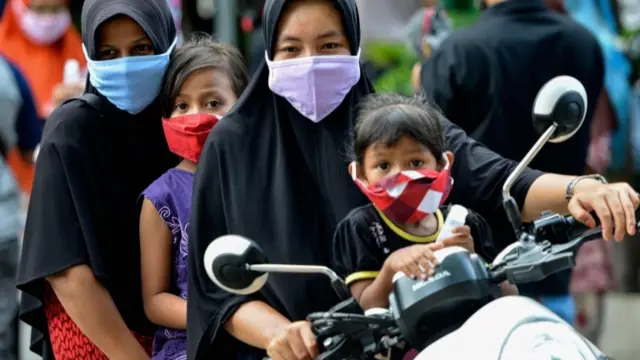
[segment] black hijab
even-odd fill
[[[188,325],[189,359],[230,358],[231,342],[220,341],[228,336],[221,327],[239,305],[252,299],[262,299],[291,320],[302,320],[309,312],[329,309],[337,300],[327,280],[313,276],[279,275],[271,277],[267,286],[256,296],[235,296],[216,288],[206,274],[203,262],[204,251],[212,240],[224,234],[240,234],[257,241],[266,252],[270,260],[277,263],[329,264],[328,248],[337,224],[350,210],[366,201],[349,176],[344,151],[344,143],[354,123],[356,106],[362,97],[374,91],[364,73],[335,111],[317,125],[299,113],[284,99],[274,94],[268,87],[268,69],[264,60],[232,112],[211,131],[196,173],[192,206],[189,248],[189,270]],[[359,20],[355,0],[335,0],[334,5],[342,12],[345,31],[354,56],[358,51],[360,40]],[[286,0],[270,0],[265,4],[264,31],[267,48],[270,54],[274,46],[278,21]]]
[[[161,126],[160,107],[154,104],[135,116],[119,110],[93,88],[88,90],[100,99],[100,112],[80,100],[72,100],[56,110],[47,121],[38,159],[28,212],[21,261],[18,272],[17,285],[23,292],[21,303],[21,319],[33,327],[32,350],[42,355],[45,360],[54,358],[47,337],[48,332],[43,303],[48,284],[44,278],[77,265],[85,264],[90,266],[94,274],[108,290],[120,313],[130,329],[142,334],[151,335],[154,329],[144,316],[141,296],[138,227],[140,205],[137,200],[140,194],[151,182],[176,163],[176,157],[169,152]],[[95,39],[97,30],[102,23],[113,16],[121,14],[133,18],[150,37],[157,52],[166,52],[175,38],[175,27],[165,0],[89,0],[84,3],[82,20],[83,40],[91,57],[96,51]]]

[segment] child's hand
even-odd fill
[[[457,246],[462,247],[473,253],[474,252],[474,243],[471,234],[470,226],[464,225],[462,226],[458,226],[452,229],[453,236],[449,238],[443,240],[439,243],[444,245],[444,247]]]
[[[437,244],[422,244],[409,246],[398,250],[392,253],[387,259],[384,266],[387,267],[395,273],[400,271],[413,279],[418,278],[424,280],[434,273],[434,269],[438,265],[438,261],[433,252],[445,246],[442,242]]]

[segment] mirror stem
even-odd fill
[[[505,182],[502,189],[503,205],[507,216],[515,231],[516,238],[519,240],[522,228],[521,214],[516,202],[510,194],[510,190],[513,184],[535,157],[543,147],[554,134],[558,126],[556,123],[553,123],[541,136],[510,175]]]
[[[332,287],[340,299],[341,301],[350,298],[351,296],[349,289],[345,283],[334,271],[329,268],[324,266],[306,265],[295,265],[273,264],[259,264],[253,265],[247,264],[247,269],[258,272],[273,273],[294,273],[301,274],[299,273],[312,274],[323,274],[330,278]]]
[[[330,278],[332,282],[337,280],[341,280],[339,276],[332,270],[327,267],[323,266],[309,265],[295,265],[273,264],[259,264],[251,265],[247,264],[247,268],[252,271],[270,273],[286,273],[309,274],[323,274]]]

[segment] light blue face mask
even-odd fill
[[[143,56],[133,56],[99,61],[90,59],[83,44],[83,49],[86,59],[91,85],[95,88],[113,104],[118,108],[133,114],[139,113],[152,103],[159,94],[162,84],[162,80],[169,63],[170,55],[177,43],[177,38],[170,47],[168,51],[162,54]]]

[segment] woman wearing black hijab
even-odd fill
[[[258,242],[272,263],[328,264],[331,238],[337,224],[350,210],[367,202],[348,174],[343,144],[353,126],[356,106],[361,98],[374,91],[358,66],[360,38],[357,7],[354,0],[308,0],[302,1],[268,0],[265,6],[264,27],[268,61],[263,62],[234,109],[211,132],[201,158],[195,180],[189,239],[188,359],[233,358],[241,342],[265,350],[274,359],[310,359],[317,353],[314,337],[304,319],[309,312],[329,309],[337,300],[329,283],[324,277],[279,274],[270,278],[267,284],[258,294],[243,296],[229,294],[214,286],[206,274],[203,255],[210,242],[223,234],[240,234]],[[604,185],[591,179],[580,179],[573,191],[570,204],[564,196],[573,178],[527,170],[512,187],[512,193],[523,210],[523,220],[530,220],[546,209],[566,213],[568,204],[572,213],[584,222],[593,221],[586,211],[594,208],[610,233],[612,222],[616,223],[616,238],[626,229],[632,232],[638,198],[627,184]],[[451,174],[457,181],[448,200],[476,210],[494,225],[504,221],[501,205],[501,187],[516,164],[497,155],[471,139],[459,128],[444,119],[448,149],[456,155]]]
[[[145,318],[141,298],[138,227],[139,208],[138,197],[147,185],[176,163],[177,159],[169,152],[163,134],[158,96],[162,79],[175,43],[176,31],[166,0],[89,0],[84,3],[82,15],[82,36],[88,60],[89,79],[86,94],[61,106],[48,118],[36,168],[36,174],[28,211],[18,283],[23,292],[21,318],[33,327],[33,350],[47,359],[148,359],[147,335],[152,335],[153,327]]]

